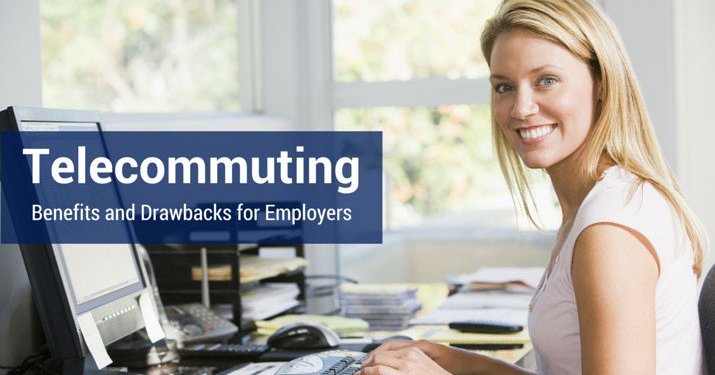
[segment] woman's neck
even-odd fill
[[[585,164],[581,157],[580,152],[577,152],[561,162],[547,169],[549,175],[560,205],[562,210],[562,224],[572,220],[586,196],[596,183],[596,179],[586,179],[584,174],[580,173],[583,169]],[[602,158],[597,169],[597,175],[600,176],[603,171],[613,164],[608,162],[607,158]]]
[[[574,172],[578,170],[563,168],[557,170],[549,169],[548,172],[562,211],[562,221],[566,222],[574,216],[579,207],[592,187],[594,183],[589,183],[581,178],[578,173]]]

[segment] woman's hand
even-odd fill
[[[466,374],[512,375],[536,375],[531,372],[508,363],[479,354],[435,343],[425,340],[412,341],[406,340],[391,340],[377,348],[364,358],[362,370],[354,375],[394,375],[411,374],[440,375],[455,374],[459,375]]]
[[[363,362],[363,367],[360,371],[355,373],[355,375],[388,375],[411,374],[438,375],[448,375],[450,373],[440,366],[435,360],[438,356],[438,344],[434,344],[424,340],[417,341],[399,340],[392,340],[382,345],[369,354]]]
[[[375,355],[391,351],[404,350],[410,348],[414,348],[418,349],[425,354],[431,359],[444,367],[445,363],[440,360],[441,357],[445,357],[445,353],[440,353],[445,349],[449,349],[448,347],[426,340],[418,340],[414,341],[410,340],[391,340],[384,343],[369,353],[364,359],[363,363],[366,364],[372,361]]]

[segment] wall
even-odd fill
[[[605,0],[602,5],[617,27],[629,55],[639,83],[645,97],[646,105],[662,150],[672,168],[677,169],[677,145],[675,94],[673,18],[673,0]]]
[[[0,64],[0,109],[11,105],[24,106],[42,106],[41,87],[40,37],[39,22],[39,0],[30,1],[0,1],[0,50],[3,54]],[[0,365],[15,365],[36,349],[40,342],[41,330],[32,300],[28,278],[17,246],[0,245],[0,350]]]
[[[711,0],[675,0],[676,79],[677,85],[676,95],[679,171],[680,182],[691,206],[700,217],[711,237],[715,239],[715,199],[711,191],[715,183],[715,168],[709,163],[713,158],[712,152],[713,148],[712,143],[715,138],[715,120],[713,116],[713,105],[715,101],[715,70],[712,65],[715,58],[715,24],[712,20],[715,13],[715,3]],[[715,262],[715,254],[711,252],[705,263],[705,270]]]

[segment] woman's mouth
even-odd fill
[[[516,131],[523,142],[529,144],[539,141],[547,136],[552,133],[557,126],[557,124],[546,124],[548,125],[537,126],[517,129]]]

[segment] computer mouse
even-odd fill
[[[281,328],[268,338],[267,343],[269,346],[280,349],[317,349],[337,347],[339,343],[339,336],[332,330],[320,324],[298,323],[292,323]]]

